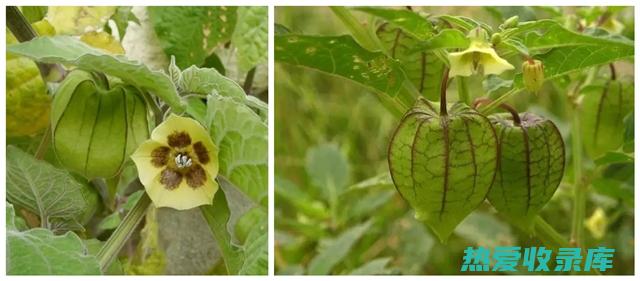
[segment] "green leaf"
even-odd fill
[[[218,55],[214,52],[210,56],[206,58],[204,63],[203,66],[205,68],[213,68],[217,70],[221,75],[225,75],[226,74],[226,70],[224,65],[222,61]]]
[[[350,169],[348,161],[336,145],[330,144],[324,144],[309,149],[306,156],[305,169],[313,185],[318,188],[323,198],[330,199],[332,194],[337,195],[341,193],[346,187],[349,182],[349,177]]]
[[[127,201],[122,205],[122,209],[127,211],[132,209],[137,203],[145,192],[144,190],[140,190],[138,191],[137,191],[128,196]]]
[[[22,13],[30,24],[41,20],[46,16],[48,10],[48,6],[21,6],[20,9]]]
[[[115,24],[118,30],[120,41],[122,41],[126,33],[126,30],[128,26],[130,21],[136,23],[140,26],[140,23],[138,19],[132,11],[132,6],[117,6],[115,13],[111,17]]]
[[[599,65],[605,64],[634,56],[634,49],[633,45],[629,46],[621,45],[609,45],[604,44],[600,45],[584,45],[569,47],[557,48],[535,58],[544,62],[544,71],[545,79],[552,79],[576,71]],[[521,75],[519,75],[520,80],[521,82]]]
[[[214,92],[222,96],[231,97],[235,100],[240,102],[244,101],[246,95],[243,89],[234,81],[226,77],[213,68],[199,68],[195,66],[190,66],[181,73],[178,84],[177,84],[181,91],[194,94],[208,95]]]
[[[632,207],[634,204],[634,185],[616,179],[606,178],[599,178],[592,181],[591,184],[596,192],[600,194],[605,195],[609,197],[623,201]]]
[[[248,71],[256,66],[267,62],[268,32],[268,10],[266,6],[253,6],[251,7],[239,7],[237,11],[238,21],[231,39],[232,44],[237,48],[237,52],[238,63],[240,71],[244,72]]]
[[[383,19],[397,27],[398,27],[412,37],[421,41],[425,40],[432,36],[433,32],[433,26],[427,18],[413,11],[405,9],[391,9],[383,8],[362,7],[358,8],[355,8],[355,10],[367,13]]]
[[[634,159],[633,157],[627,154],[618,152],[607,152],[605,155],[599,158],[594,161],[596,165],[606,165],[616,163],[633,163]]]
[[[634,112],[632,111],[627,114],[627,115],[624,119],[624,125],[625,129],[624,134],[624,138],[623,151],[629,153],[635,152],[634,151]]]
[[[342,23],[346,28],[355,41],[362,47],[367,50],[374,51],[379,51],[381,47],[376,41],[374,35],[370,29],[366,28],[364,23],[354,16],[350,9],[346,7],[342,6],[331,6],[327,8],[329,8],[333,13]]]
[[[328,218],[328,213],[323,203],[302,190],[293,182],[283,178],[276,176],[275,181],[275,195],[278,206],[284,206],[284,204],[291,204],[296,211],[313,218],[324,219]]]
[[[350,272],[350,275],[378,275],[389,274],[390,270],[386,268],[389,263],[392,259],[389,257],[380,258],[374,259],[359,267]]]
[[[460,31],[456,29],[444,29],[439,33],[427,40],[418,44],[416,48],[413,49],[414,52],[422,50],[425,51],[429,50],[444,49],[459,48],[464,49],[469,46],[470,42],[466,35]]]
[[[243,262],[243,258],[242,253],[238,247],[232,244],[232,236],[227,229],[227,224],[230,219],[231,214],[227,200],[224,192],[221,189],[215,196],[212,205],[201,206],[200,209],[210,228],[223,257],[227,272],[231,275],[236,275],[242,266]],[[225,181],[219,181],[220,185],[229,184]]]
[[[120,224],[121,220],[119,212],[114,212],[103,219],[98,225],[98,229],[101,230],[107,230],[114,229]]]
[[[150,20],[166,54],[175,56],[179,67],[185,68],[191,65],[202,65],[205,60],[218,45],[229,40],[236,24],[236,7],[197,7],[193,6],[187,7],[158,7],[146,7]]]
[[[268,110],[267,104],[255,97],[247,95],[241,87],[234,81],[226,77],[213,68],[198,68],[193,66],[178,74],[176,70],[171,71],[172,75],[177,78],[177,84],[181,91],[193,94],[198,94],[207,95],[213,93],[222,96],[232,97],[237,102],[243,103],[249,107],[255,109],[260,116],[263,122],[266,122]],[[192,99],[187,101],[189,105],[187,109],[190,114],[198,116],[204,116],[203,112],[206,112],[206,108],[203,108],[199,102]],[[199,119],[204,121],[204,118]]]
[[[414,219],[413,211],[410,211],[405,215],[394,223],[392,230],[392,235],[399,238],[398,244],[397,255],[400,257],[397,264],[403,274],[408,275],[415,275],[423,273],[425,266],[433,256],[432,252],[435,241],[434,237],[430,234],[422,223]]]
[[[267,165],[268,153],[267,149],[268,143],[267,126],[257,114],[244,104],[238,102],[231,98],[218,95],[210,95],[207,102],[208,109],[205,123],[210,129],[211,136],[219,151],[220,174],[225,175],[230,182],[237,187],[257,204],[262,204],[266,207],[267,189]]]
[[[549,80],[572,72],[623,59],[634,57],[634,42],[629,40],[611,37],[599,37],[576,33],[565,28],[555,21],[549,20],[541,20],[521,24],[506,36],[512,37],[519,36],[528,50],[532,52],[545,52],[534,57],[544,62],[544,78]],[[523,88],[522,74],[518,74],[514,79],[516,87]]]
[[[397,194],[395,190],[387,190],[380,192],[370,192],[363,194],[348,194],[351,196],[340,198],[345,202],[340,205],[345,207],[345,211],[341,213],[345,218],[348,221],[360,218],[365,218],[369,216],[388,202]]]
[[[381,99],[395,109],[398,113],[403,112],[413,104],[415,100],[413,94],[402,90],[403,84],[407,79],[398,62],[380,52],[372,52],[363,48],[349,36],[312,36],[288,34],[275,36],[275,59],[280,62],[307,67],[342,77],[357,82],[370,89],[383,94],[379,95]]]
[[[76,181],[67,171],[59,169],[45,162],[41,161],[13,146],[7,146],[7,197],[8,201],[39,216],[43,227],[61,231],[75,227],[72,229],[82,229],[81,224],[85,223],[93,214],[96,210],[98,201],[98,195],[92,188]]]
[[[384,172],[368,179],[362,181],[350,186],[347,190],[367,190],[378,187],[394,188],[394,185],[391,176],[388,172]]]
[[[28,227],[25,222],[22,218],[16,215],[16,212],[14,207],[13,204],[7,202],[5,209],[6,211],[5,217],[6,219],[6,226],[7,230],[14,230],[19,231],[26,230]]]
[[[452,25],[462,29],[466,34],[472,29],[478,26],[480,26],[486,30],[490,32],[492,29],[490,26],[484,23],[478,22],[470,18],[462,16],[441,15],[438,18]]]
[[[515,241],[511,234],[511,231],[509,226],[491,215],[477,211],[473,211],[455,230],[456,234],[477,245],[482,245],[491,248],[502,245],[511,245],[515,244]]]
[[[89,254],[95,256],[100,250],[105,243],[106,242],[102,241],[95,239],[83,240],[82,241],[87,249]],[[122,275],[124,274],[122,266],[119,260],[114,260],[109,267],[103,274],[108,275]]]
[[[72,64],[82,69],[89,71],[103,72],[108,75],[120,78],[128,84],[134,85],[140,89],[151,92],[160,98],[166,103],[171,106],[173,110],[180,112],[184,110],[184,105],[180,99],[172,82],[166,74],[158,71],[153,71],[144,65],[136,61],[132,61],[123,56],[111,56],[91,47],[72,37],[68,36],[56,36],[52,37],[39,37],[27,42],[7,46],[7,51],[13,53],[31,58],[37,61],[48,63],[55,63]]]
[[[445,64],[432,52],[425,51],[415,52],[414,48],[418,45],[419,41],[409,36],[399,28],[394,28],[392,25],[384,24],[377,29],[376,33],[382,43],[388,51],[392,58],[398,59],[406,75],[411,81],[416,88],[422,95],[430,100],[435,101],[439,100],[442,77],[444,74]]]
[[[530,51],[562,47],[568,47],[586,45],[606,46],[611,48],[628,49],[632,50],[631,55],[633,55],[633,41],[591,36],[574,32],[565,28],[557,22],[552,20],[540,20],[538,21],[528,22],[520,24],[514,32],[508,35],[513,36],[517,35],[523,37],[523,43]]]
[[[241,232],[248,232],[244,238],[239,238],[245,242],[242,247],[245,259],[243,264],[239,271],[239,274],[246,275],[266,275],[268,268],[268,247],[267,216],[266,212],[259,208],[253,208],[241,218],[236,226],[236,234],[239,236]]]
[[[489,96],[489,98],[495,99],[513,87],[513,80],[506,80],[497,75],[490,75],[485,79],[483,80],[482,84],[485,91]]]
[[[8,275],[97,275],[101,274],[98,262],[94,256],[90,255],[88,250],[77,235],[72,232],[68,232],[64,235],[58,236],[54,235],[51,231],[41,228],[36,228],[23,232],[18,231],[15,225],[15,212],[12,205],[9,203],[6,209],[8,218],[6,235],[7,257],[6,265]]]
[[[365,223],[356,225],[348,229],[335,238],[326,238],[321,240],[318,249],[318,254],[310,261],[308,269],[308,274],[313,275],[328,275],[334,267],[341,262],[343,258],[347,255],[353,246],[370,227],[372,223],[370,220]]]

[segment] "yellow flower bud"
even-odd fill
[[[544,82],[544,70],[543,63],[539,60],[529,59],[522,63],[524,85],[527,90],[531,92],[536,93],[541,89]]]

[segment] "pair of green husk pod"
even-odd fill
[[[146,103],[141,92],[133,86],[110,81],[103,75],[74,69],[63,81],[56,90],[52,104],[51,119],[52,144],[57,157],[61,164],[68,169],[90,180],[97,178],[109,178],[118,174],[131,153],[144,141],[149,138],[149,117]]]
[[[486,117],[461,102],[449,106],[447,112],[438,111],[435,104],[420,98],[415,106],[404,115],[393,135],[389,146],[388,157],[391,176],[398,191],[415,211],[415,217],[428,225],[444,243],[458,224],[487,198],[495,208],[507,218],[526,227],[531,226],[534,218],[552,196],[560,183],[564,170],[565,157],[563,140],[556,126],[550,121],[530,113],[514,115],[500,113]]]

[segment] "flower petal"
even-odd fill
[[[473,71],[473,65],[470,56],[473,54],[467,51],[451,53],[448,56],[450,63],[450,70],[449,75],[450,77],[459,76],[468,76],[472,75]]]
[[[145,185],[145,189],[156,207],[167,207],[179,210],[185,210],[197,207],[203,205],[211,205],[215,194],[218,189],[218,183],[208,176],[205,184],[197,188],[192,188],[187,184],[186,180],[182,180],[180,184],[177,188],[171,190],[164,187],[164,185],[160,183],[160,175],[158,175],[151,184]]]
[[[210,139],[206,131],[196,120],[187,117],[183,117],[173,114],[171,114],[167,119],[154,129],[151,135],[151,139],[164,144],[170,146],[170,138],[174,147],[183,147],[191,144],[199,140],[206,139]]]
[[[494,74],[498,75],[505,71],[514,69],[514,66],[502,58],[498,56],[493,48],[488,48],[482,51],[483,54],[480,59],[480,64],[482,64],[484,69],[484,75]]]
[[[161,172],[164,168],[158,165],[160,160],[158,159],[163,155],[159,155],[159,150],[165,150],[166,146],[164,144],[151,140],[147,140],[138,147],[131,157],[135,164],[137,169],[139,178],[142,184],[145,185],[150,184]],[[170,158],[170,155],[166,156]]]

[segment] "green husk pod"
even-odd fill
[[[627,83],[617,80],[607,81],[604,85],[596,85],[588,87],[581,92],[585,95],[582,101],[581,116],[581,123],[582,139],[586,152],[592,159],[596,159],[602,156],[609,151],[614,151],[620,148],[624,141],[624,118],[633,110],[634,100],[634,88],[633,83]]]
[[[560,183],[564,172],[565,162],[565,151],[563,139],[559,131],[553,122],[531,113],[518,114],[514,111],[513,113],[500,113],[488,116],[495,128],[500,147],[499,160],[496,177],[488,196],[489,202],[501,213],[515,223],[529,227],[538,213],[552,197]]]
[[[118,174],[122,166],[132,152],[145,140],[149,138],[148,113],[146,103],[139,90],[132,86],[121,84],[116,84],[110,87],[109,82],[104,76],[79,70],[73,70],[64,80],[56,91],[52,105],[51,127],[52,131],[52,144],[58,159],[66,168],[79,174],[88,179],[99,178],[109,178]]]
[[[462,103],[455,103],[447,109],[442,106],[439,113],[431,102],[421,98],[402,118],[392,137],[389,147],[388,157],[391,176],[398,191],[415,211],[415,217],[429,225],[443,243],[447,240],[453,230],[463,219],[483,202],[494,180],[497,163],[498,144],[494,130],[489,120],[484,116]]]

